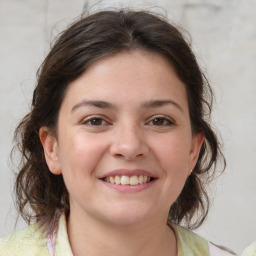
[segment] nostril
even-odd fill
[[[114,157],[121,158],[121,157],[128,160],[132,160],[146,156],[149,151],[149,149],[146,142],[143,140],[136,140],[136,141],[129,137],[127,138],[123,138],[122,140],[114,141],[110,147],[110,152]]]
[[[145,155],[141,153],[137,154],[132,154],[132,151],[131,153],[125,152],[123,154],[121,153],[117,153],[113,154],[114,157],[127,159],[128,160],[132,160],[143,157]]]
[[[119,158],[123,157],[125,156],[121,154],[119,153],[114,155]]]

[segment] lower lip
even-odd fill
[[[151,187],[156,181],[156,179],[153,180],[149,182],[144,184],[132,185],[122,185],[114,184],[100,180],[103,184],[112,189],[116,190],[120,192],[127,193],[131,193],[143,191]]]

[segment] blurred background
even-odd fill
[[[167,16],[190,33],[193,47],[200,64],[206,72],[213,87],[216,95],[213,117],[213,121],[222,136],[227,164],[227,168],[224,174],[216,180],[211,189],[211,194],[214,199],[210,213],[205,223],[196,232],[215,243],[227,246],[239,253],[256,238],[256,70],[256,0],[157,0],[153,1],[141,0],[131,1],[63,0],[0,0],[0,7],[0,156],[0,238],[14,230],[17,215],[12,198],[13,176],[9,155],[13,145],[12,140],[15,127],[23,115],[29,111],[33,90],[36,83],[36,72],[48,51],[52,40],[84,11],[92,12],[101,9],[128,7],[150,10]],[[24,222],[19,218],[17,229],[24,227]]]

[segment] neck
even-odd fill
[[[101,222],[89,216],[74,216],[71,211],[68,221],[68,234],[71,246],[74,256],[82,256],[86,255],[95,256],[103,255],[108,256],[119,256],[120,254],[124,256],[132,256],[136,255],[141,256],[149,256],[162,255],[164,256],[177,255],[176,239],[173,230],[168,227],[164,221],[150,221],[141,223],[134,225],[115,225]]]

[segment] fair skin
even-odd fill
[[[62,174],[70,196],[70,215],[68,221],[68,233],[71,247],[75,256],[89,255],[93,256],[104,255],[115,256],[119,255],[130,256],[177,255],[177,243],[174,233],[166,224],[169,208],[174,203],[181,191],[190,172],[195,166],[203,139],[203,134],[192,134],[185,85],[180,81],[170,63],[160,55],[137,50],[106,57],[94,63],[77,79],[71,83],[61,106],[56,136],[43,126],[40,130],[40,137],[44,148],[46,160],[51,172],[57,175]]]

